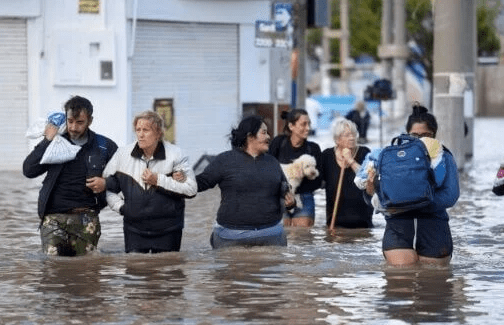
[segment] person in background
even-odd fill
[[[89,100],[83,97],[75,96],[68,100],[64,105],[66,116],[66,131],[62,136],[73,144],[82,147],[74,159],[58,164],[41,164],[40,162],[46,150],[55,137],[59,128],[49,123],[45,129],[44,138],[27,157],[23,164],[23,174],[29,178],[34,178],[46,173],[39,195],[38,206],[38,213],[41,220],[40,232],[43,252],[49,255],[72,256],[83,255],[96,249],[101,233],[101,227],[98,213],[106,206],[105,191],[105,182],[101,177],[103,169],[117,149],[117,145],[111,140],[88,129],[93,121],[93,106]]]
[[[392,216],[385,216],[386,226],[383,238],[382,247],[385,258],[389,264],[399,266],[412,265],[418,263],[427,263],[445,265],[451,260],[453,249],[452,237],[449,224],[449,216],[446,209],[452,207],[457,201],[460,193],[459,188],[458,169],[455,161],[448,149],[443,148],[446,162],[446,175],[441,186],[434,188],[434,201],[426,207],[408,211]],[[435,138],[438,129],[438,125],[435,117],[429,113],[425,107],[418,105],[414,105],[412,114],[408,118],[406,126],[407,133],[418,138],[424,137]],[[374,176],[370,174],[365,194],[374,195]]]
[[[294,205],[295,201],[293,196],[289,191],[288,183],[277,160],[267,153],[270,138],[267,132],[267,126],[259,116],[250,116],[243,119],[231,133],[231,139],[232,149],[217,155],[201,174],[196,177],[199,192],[212,188],[218,185],[221,192],[221,202],[217,214],[217,219],[210,240],[213,249],[232,246],[262,246],[266,245],[287,246],[287,241],[283,226],[281,222],[283,209],[282,200],[286,206]]]
[[[119,149],[106,166],[103,175],[106,179],[107,191],[107,201],[111,209],[123,215],[123,227],[126,253],[156,253],[180,250],[184,220],[185,198],[190,198],[195,196],[198,191],[194,174],[188,163],[188,159],[177,146],[163,140],[163,121],[159,114],[153,111],[146,111],[135,116],[133,123],[137,141]]]
[[[364,146],[357,146],[358,134],[357,129],[354,123],[344,118],[338,118],[334,123],[332,131],[335,147],[324,150],[322,154],[320,171],[325,184],[326,202],[326,223],[329,228],[334,212],[335,200],[337,192],[340,175],[343,171],[343,177],[341,187],[341,193],[339,199],[338,208],[336,212],[334,225],[338,227],[351,228],[368,228],[373,227],[372,220],[373,208],[367,205],[361,190],[355,185],[354,180],[356,173],[359,169],[370,149]]]
[[[318,118],[321,114],[322,108],[321,104],[316,100],[311,97],[311,92],[308,88],[307,93],[307,95],[305,101],[305,108],[308,114],[310,121],[310,128],[309,135],[316,135],[316,133],[318,125]]]
[[[317,162],[317,169],[319,169],[321,151],[319,145],[313,142],[307,140],[310,129],[310,119],[306,110],[300,109],[294,109],[289,112],[282,112],[282,118],[286,120],[284,128],[284,134],[274,138],[269,149],[269,153],[275,157],[282,164],[290,164],[294,160],[304,154],[308,154],[314,157]],[[302,208],[295,207],[293,212],[287,212],[284,219],[284,226],[296,226],[309,227],[313,226],[315,218],[315,205],[313,192],[319,188],[321,184],[320,176],[313,180],[304,179],[296,191],[300,196],[302,203]]]
[[[354,109],[347,113],[345,117],[356,124],[359,135],[359,140],[358,140],[360,144],[364,144],[368,142],[367,136],[367,132],[370,122],[370,116],[369,112],[366,108],[366,104],[362,101],[358,101]]]

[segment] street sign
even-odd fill
[[[274,7],[274,17],[277,31],[281,32],[282,31],[287,31],[288,28],[293,28],[292,19],[292,4],[288,3],[276,3]]]
[[[293,32],[294,30],[292,20],[292,4],[286,3],[277,3],[274,7],[274,15],[275,20],[257,20],[255,25],[256,29],[255,42],[255,47],[285,48],[290,50],[293,46]]]

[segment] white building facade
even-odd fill
[[[3,135],[0,139],[0,170],[20,170],[24,159],[36,142],[30,141],[24,136],[28,127],[50,112],[62,109],[64,102],[74,95],[80,95],[90,99],[95,108],[92,129],[115,140],[120,146],[133,141],[132,121],[135,114],[145,110],[157,109],[171,126],[170,137],[189,157],[192,164],[203,154],[216,154],[229,148],[228,135],[242,115],[244,103],[272,103],[273,97],[271,71],[275,61],[270,49],[254,47],[255,21],[271,19],[271,2],[260,0],[58,0],[0,0],[0,127]],[[281,72],[288,77],[290,71]]]

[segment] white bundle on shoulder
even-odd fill
[[[46,150],[40,162],[42,164],[57,164],[66,162],[75,159],[76,155],[80,151],[81,147],[77,145],[71,143],[63,137],[61,135],[57,134],[46,149]]]
[[[34,124],[27,130],[26,135],[27,138],[35,139],[44,136],[44,132],[47,125],[51,124],[58,127],[58,132],[46,149],[44,154],[40,162],[42,164],[58,164],[73,160],[82,147],[71,143],[60,135],[66,130],[66,120],[64,112],[51,112],[46,119],[41,119]]]
[[[63,134],[66,129],[66,120],[65,113],[61,112],[50,112],[47,116],[47,118],[40,118],[26,130],[25,136],[30,139],[37,139],[44,136],[44,132],[46,127],[49,123],[54,125],[58,127],[58,134]]]

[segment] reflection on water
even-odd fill
[[[426,322],[449,323],[464,323],[464,317],[462,308],[466,302],[464,298],[463,287],[463,279],[454,277],[452,270],[446,266],[446,268],[422,269],[385,269],[384,276],[386,283],[384,289],[384,294],[379,309],[386,313],[392,319],[401,319],[408,322],[415,323]]]
[[[187,201],[186,222],[181,252],[149,255],[123,253],[124,248],[121,217],[106,208],[101,215],[103,232],[98,252],[82,257],[47,257],[41,254],[36,209],[40,180],[28,180],[18,172],[0,172],[0,301],[0,324],[413,324],[426,323],[459,324],[504,324],[502,304],[504,297],[504,222],[502,218],[504,199],[492,195],[489,189],[501,156],[493,149],[500,140],[496,131],[503,121],[478,119],[476,125],[475,156],[461,176],[462,195],[458,204],[451,211],[451,222],[455,249],[452,264],[445,268],[423,267],[397,269],[385,266],[381,251],[381,239],[385,224],[382,217],[376,215],[373,229],[353,230],[338,229],[330,235],[325,229],[323,190],[315,194],[318,214],[314,229],[288,229],[288,247],[231,248],[213,251],[208,242],[219,201],[218,189],[199,194],[195,199]]]

